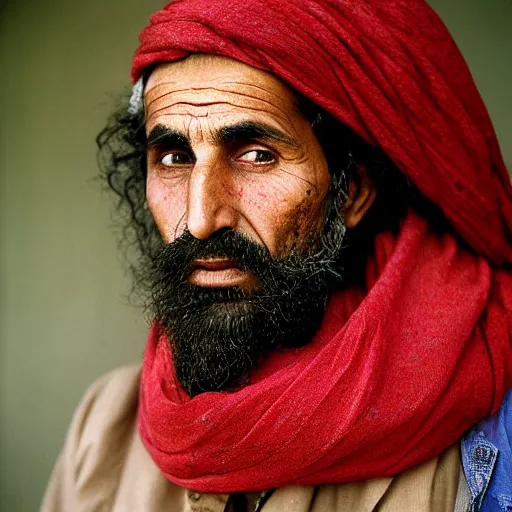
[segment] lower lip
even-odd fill
[[[240,270],[239,268],[233,267],[215,270],[210,270],[202,268],[197,269],[189,276],[189,283],[197,286],[208,287],[222,287],[243,286],[248,284],[250,280],[248,273]]]

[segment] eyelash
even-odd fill
[[[253,166],[262,167],[272,165],[276,163],[278,156],[275,152],[265,147],[257,146],[259,147],[245,148],[243,152],[238,153],[232,160],[234,162],[244,166]],[[167,168],[176,167],[184,167],[194,162],[194,157],[183,150],[171,150],[173,151],[168,151],[161,154],[156,158],[157,165]],[[189,160],[187,163],[164,164],[163,161],[167,156],[186,156]],[[241,160],[241,158],[251,153],[257,153],[255,160],[256,160],[263,155],[270,158],[269,162],[245,161]]]
[[[164,166],[165,167],[170,167],[173,165],[167,165],[163,163],[164,158],[168,157],[169,156],[186,156],[188,159],[193,161],[193,158],[184,151],[175,150],[170,152],[165,153],[160,156],[159,157],[158,162],[159,164]],[[182,166],[187,165],[191,162],[186,162],[188,163],[183,163],[173,164],[177,166]]]
[[[255,161],[251,162],[249,161],[245,162],[241,161],[243,165],[255,165],[260,166],[269,165],[275,163],[277,157],[275,153],[265,148],[264,149],[260,148],[253,148],[245,151],[238,156],[235,160],[239,160],[243,157],[251,153],[256,153],[259,157],[263,154],[271,157],[271,161],[267,162],[259,162]],[[257,156],[255,160],[258,160]]]

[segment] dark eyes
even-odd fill
[[[275,159],[274,155],[269,151],[265,150],[255,149],[256,150],[251,150],[241,155],[236,160],[244,163],[261,164],[265,164],[274,163]]]
[[[267,150],[259,149],[253,149],[243,153],[235,158],[234,161],[244,164],[261,165],[267,165],[275,162],[276,158],[273,153]],[[184,166],[193,164],[194,160],[187,152],[181,151],[175,151],[167,153],[161,157],[160,162],[163,166],[167,167]]]
[[[161,164],[167,167],[187,165],[192,163],[192,159],[186,152],[178,151],[173,152],[165,154],[160,160]]]

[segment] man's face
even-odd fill
[[[150,76],[145,94],[148,145],[147,202],[166,246],[153,262],[152,273],[154,312],[170,340],[177,377],[190,394],[234,388],[246,383],[250,373],[266,353],[280,346],[301,346],[312,339],[323,317],[333,276],[331,264],[337,257],[344,233],[343,218],[338,215],[338,223],[325,224],[326,212],[332,212],[331,178],[323,152],[307,119],[299,110],[293,92],[282,83],[268,74],[223,57],[193,56],[181,62],[159,66]]]
[[[186,229],[195,237],[203,241],[222,228],[230,228],[263,245],[275,256],[286,256],[292,248],[300,248],[312,231],[318,231],[323,226],[326,198],[330,183],[330,174],[321,148],[308,121],[298,109],[295,96],[289,88],[269,74],[224,57],[194,55],[183,61],[160,66],[150,76],[145,95],[147,117],[146,130],[149,139],[147,193],[148,204],[164,240],[170,243]],[[192,280],[203,286],[248,285],[251,278],[226,271],[196,272]]]

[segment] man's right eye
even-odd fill
[[[186,165],[190,164],[191,160],[190,156],[186,153],[181,151],[176,151],[169,153],[165,154],[160,160],[161,164],[167,167]]]

